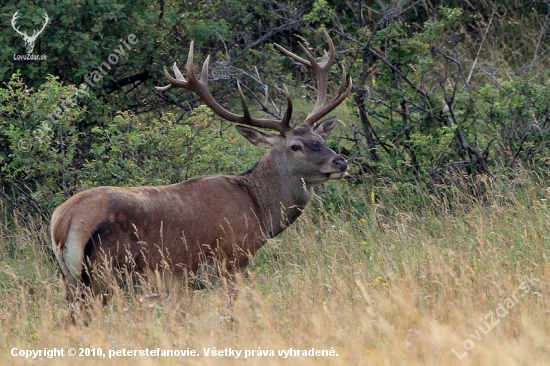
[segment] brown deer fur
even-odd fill
[[[51,234],[54,252],[60,266],[69,301],[76,301],[83,286],[96,294],[104,293],[97,271],[106,270],[105,261],[114,269],[134,271],[140,273],[167,269],[200,282],[197,277],[205,266],[210,266],[210,279],[226,274],[230,276],[246,267],[254,254],[268,239],[277,235],[296,220],[312,197],[313,187],[330,179],[340,179],[346,174],[347,162],[323,143],[335,124],[336,118],[330,118],[314,126],[312,121],[292,128],[288,123],[276,132],[261,131],[250,127],[237,126],[240,133],[254,145],[269,147],[269,152],[251,169],[239,175],[218,175],[206,176],[167,186],[122,188],[118,187],[97,187],[76,194],[55,210],[51,222]],[[255,120],[246,118],[247,124],[254,125]],[[215,110],[219,105],[207,104]]]

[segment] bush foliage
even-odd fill
[[[9,55],[23,52],[23,42],[15,32],[1,34],[0,41],[9,45],[2,54],[8,61],[0,71],[0,191],[2,199],[22,217],[41,215],[48,217],[51,210],[75,192],[97,185],[123,185],[168,184],[209,173],[237,173],[251,166],[263,154],[239,137],[228,123],[220,121],[193,95],[181,91],[157,92],[153,86],[166,84],[162,68],[175,62],[182,66],[191,40],[195,40],[195,63],[198,67],[207,54],[211,54],[210,85],[216,98],[238,114],[240,108],[234,85],[239,79],[255,114],[278,116],[284,113],[282,83],[288,84],[295,101],[295,124],[312,107],[316,89],[310,73],[276,52],[273,43],[278,43],[300,54],[299,40],[319,56],[326,47],[319,32],[325,28],[331,34],[338,52],[338,62],[345,65],[355,84],[353,94],[337,112],[342,123],[329,144],[348,157],[351,168],[350,186],[323,188],[335,212],[343,194],[369,198],[379,187],[388,187],[413,202],[424,205],[417,192],[429,191],[439,204],[458,192],[478,201],[496,181],[504,181],[524,171],[545,172],[548,167],[549,76],[547,59],[541,56],[547,51],[548,2],[537,2],[529,6],[514,0],[478,3],[393,1],[372,5],[361,1],[343,2],[324,0],[288,2],[276,0],[257,2],[212,1],[207,3],[174,0],[158,2],[89,2],[82,6],[76,1],[43,5],[52,22],[37,40],[36,52],[49,55],[46,61],[24,62],[9,59]],[[92,87],[82,88],[86,78],[132,33],[138,41]],[[19,8],[9,5],[1,16],[8,22],[15,10],[28,15],[19,20],[32,28],[32,16],[40,17],[41,11],[25,5]],[[335,67],[330,77],[336,86],[341,82],[341,71]],[[79,25],[92,14],[99,14],[88,28]]]

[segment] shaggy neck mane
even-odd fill
[[[266,231],[267,237],[274,237],[295,221],[301,214],[304,208],[311,199],[313,192],[312,188],[306,185],[300,177],[289,174],[283,174],[279,169],[269,153],[252,167],[240,175],[250,190],[251,195],[256,202],[260,210],[259,215]]]

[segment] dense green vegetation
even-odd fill
[[[194,95],[179,90],[162,93],[153,88],[166,84],[162,67],[185,62],[191,40],[195,41],[195,65],[200,65],[208,53],[212,57],[210,86],[216,98],[237,113],[240,107],[235,90],[236,79],[241,82],[256,114],[282,115],[282,83],[289,85],[296,104],[295,124],[312,108],[315,89],[311,74],[280,54],[272,45],[278,43],[299,53],[299,40],[320,56],[326,46],[319,32],[326,28],[335,42],[339,60],[354,80],[353,94],[336,112],[341,123],[329,144],[348,157],[352,171],[347,187],[323,187],[328,206],[336,210],[339,204],[355,206],[361,200],[342,202],[340,197],[368,197],[381,187],[393,187],[391,206],[406,204],[409,208],[427,205],[455,209],[444,202],[473,202],[483,198],[496,183],[502,185],[526,171],[544,175],[548,167],[550,96],[547,28],[550,6],[546,1],[415,2],[411,1],[226,1],[92,1],[73,0],[61,2],[39,1],[36,5],[10,0],[0,13],[3,24],[9,24],[17,9],[20,29],[36,30],[46,11],[51,21],[38,37],[33,53],[48,56],[42,61],[16,60],[14,56],[25,52],[23,39],[14,31],[0,34],[0,155],[1,199],[21,218],[30,222],[41,216],[47,220],[52,209],[78,190],[97,185],[167,184],[208,173],[237,173],[252,165],[261,153],[237,135],[231,125],[213,116]],[[335,67],[331,76],[336,87],[341,82],[341,70]],[[417,193],[427,191],[435,198],[427,202]],[[374,194],[372,200],[384,200],[382,195]],[[449,199],[461,194],[462,200]]]

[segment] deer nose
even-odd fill
[[[332,162],[333,166],[342,172],[346,171],[348,166],[347,160],[341,157],[336,157]]]

